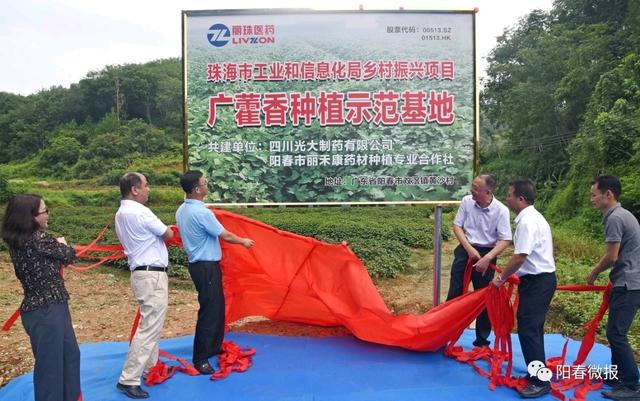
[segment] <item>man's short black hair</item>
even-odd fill
[[[533,205],[535,201],[536,197],[536,184],[532,180],[528,178],[523,177],[521,178],[517,178],[509,182],[508,186],[513,188],[513,194],[517,197],[523,197],[529,205]]]
[[[610,190],[614,196],[617,201],[622,191],[621,181],[617,177],[610,175],[601,175],[596,177],[591,183],[591,185],[596,185],[596,187],[600,192],[604,194],[608,190]]]
[[[191,170],[184,173],[180,180],[180,184],[183,189],[185,193],[189,194],[199,185],[199,181],[203,174],[200,170]]]
[[[127,197],[131,192],[131,188],[141,185],[142,181],[141,174],[134,172],[125,173],[120,179],[119,185],[122,198]]]

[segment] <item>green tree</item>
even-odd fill
[[[488,80],[483,95],[483,105],[491,125],[497,128],[504,141],[503,145],[489,161],[506,157],[519,160],[524,174],[538,180],[559,174],[568,162],[562,153],[558,151],[558,139],[565,133],[558,131],[559,123],[556,111],[558,104],[554,94],[565,70],[563,59],[565,44],[550,32],[551,16],[541,11],[535,11],[521,21],[515,29],[507,31],[498,41],[498,45],[492,52],[489,58]]]
[[[639,81],[636,63],[636,54],[640,40],[640,2],[624,0],[557,0],[549,13],[535,11],[524,18],[513,28],[505,31],[489,58],[488,76],[482,95],[482,115],[489,121],[482,124],[481,138],[490,138],[490,146],[481,146],[483,169],[502,176],[527,175],[538,181],[543,206],[548,204],[548,212],[561,220],[571,216],[592,222],[596,217],[589,204],[587,193],[590,180],[597,174],[605,172],[620,175],[632,194],[638,177],[630,173],[637,171],[638,131],[636,89]]]
[[[604,173],[619,175],[624,185],[623,201],[636,215],[640,215],[640,200],[628,195],[640,193],[640,177],[638,173],[640,166],[640,56],[632,52],[617,66],[601,77],[592,96],[579,134],[569,148],[571,156],[571,169],[566,180],[568,185],[555,197],[549,210],[555,214],[578,215],[589,209],[589,202],[584,195],[593,176]]]
[[[68,176],[70,168],[77,162],[81,154],[82,148],[80,144],[75,138],[67,136],[58,136],[52,140],[50,144],[46,146],[40,156],[39,165],[45,172],[57,177],[64,178]]]

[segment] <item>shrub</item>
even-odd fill
[[[68,173],[71,167],[77,162],[82,150],[81,144],[74,138],[66,136],[58,136],[52,140],[50,144],[41,152],[40,159],[38,165],[42,168],[44,173],[58,177],[65,177]]]
[[[13,195],[9,188],[9,183],[7,177],[2,173],[0,173],[0,203],[3,203],[8,201]]]
[[[408,267],[412,248],[432,248],[433,224],[429,218],[431,213],[429,208],[417,206],[415,207],[333,207],[317,208],[239,209],[234,211],[251,217],[284,230],[332,243],[346,241],[354,252],[363,262],[373,277],[394,277]],[[442,230],[447,234],[448,230]]]

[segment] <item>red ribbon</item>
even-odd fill
[[[523,388],[523,379],[512,378],[512,353],[511,334],[514,324],[514,311],[519,303],[518,295],[514,297],[513,292],[519,281],[515,275],[510,275],[506,284],[497,289],[492,285],[477,291],[484,291],[484,296],[486,308],[496,336],[493,349],[476,349],[466,352],[460,347],[455,345],[465,328],[454,332],[445,349],[445,354],[473,366],[474,370],[490,380],[489,386],[493,389],[497,386],[506,386],[514,388]],[[96,245],[108,229],[111,222],[101,230],[96,239],[86,246],[75,246],[78,257],[98,261],[91,265],[82,267],[70,266],[74,270],[85,270],[99,266],[107,261],[125,257],[121,245]],[[213,379],[226,376],[227,372],[247,370],[251,363],[250,358],[256,350],[244,350],[227,345],[227,351],[218,358],[221,369],[212,376]],[[582,327],[587,329],[577,357],[573,364],[578,365],[584,362],[594,344],[597,327],[607,310],[608,291],[605,291],[602,302],[596,316]],[[560,389],[575,388],[578,399],[602,383],[588,383],[572,380],[554,383],[554,394],[560,398],[564,398]],[[263,229],[267,228],[283,238],[293,238],[307,242],[314,241],[309,238],[281,231],[258,222],[226,212],[217,211],[221,216],[249,222],[254,226]],[[557,287],[561,291],[604,291],[606,286],[587,286],[573,285]],[[464,293],[467,293],[474,261],[468,260],[464,278]],[[169,371],[158,364],[158,374],[153,376],[152,381],[156,382],[163,377],[170,377]],[[172,240],[167,241],[167,245],[182,245],[176,226],[170,226],[175,234]],[[564,364],[566,349],[561,357],[550,358],[548,362],[549,366],[556,366],[560,363]],[[3,330],[7,331],[20,314],[18,309],[3,326]],[[475,362],[481,359],[489,362],[490,368],[488,372],[478,367]],[[139,319],[139,311],[130,334],[130,340],[135,333]],[[186,371],[193,373],[193,366],[181,363]],[[169,354],[163,353],[163,357],[176,358]],[[500,272],[494,264],[489,267]],[[96,252],[103,254],[99,256],[92,255]],[[347,323],[342,323],[353,331]],[[441,309],[442,305],[435,309]]]
[[[469,351],[464,351],[462,347],[454,345],[459,336],[445,348],[445,355],[472,366],[476,372],[490,380],[489,386],[492,390],[499,386],[505,386],[519,390],[523,389],[527,384],[526,378],[512,378],[512,355],[511,332],[514,326],[514,312],[517,308],[519,298],[516,294],[514,302],[510,302],[515,287],[520,281],[514,274],[507,278],[507,283],[499,288],[492,285],[480,290],[487,292],[485,300],[489,317],[495,334],[494,346],[492,350],[487,347],[481,348],[476,347]],[[558,286],[556,290],[581,292],[588,291],[604,291],[601,303],[597,312],[594,317],[579,329],[586,328],[577,357],[571,365],[578,366],[585,361],[595,342],[595,338],[598,326],[608,309],[608,300],[611,289],[611,282],[607,286],[595,285],[566,285]],[[583,401],[589,392],[599,389],[603,385],[602,381],[591,382],[588,378],[583,379],[568,378],[552,383],[552,395],[563,401],[567,398],[562,392],[575,388],[573,401]],[[547,359],[547,367],[553,371],[557,371],[557,366],[565,364],[568,341],[563,346],[562,355]],[[473,260],[468,258],[463,281],[463,292],[467,294],[473,267]],[[490,371],[486,372],[477,365],[476,361],[481,359],[487,361],[490,366]],[[495,265],[489,265],[493,270],[500,271]],[[505,372],[501,373],[504,363],[507,364]]]
[[[211,376],[211,380],[217,380],[225,378],[232,372],[245,372],[252,364],[252,357],[256,352],[255,348],[242,349],[230,340],[223,340],[222,347],[222,353],[218,355],[218,361],[219,369]],[[172,377],[176,371],[179,371],[192,376],[200,374],[192,365],[182,358],[173,355],[163,350],[158,350],[161,357],[179,362],[181,366],[169,366],[159,360],[150,370],[145,380],[145,384],[149,386],[162,383]],[[130,333],[129,343],[130,345],[139,325],[141,317],[140,309],[138,307],[132,326]]]

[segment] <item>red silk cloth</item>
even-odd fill
[[[273,320],[297,322],[323,326],[345,326],[357,337],[365,341],[422,351],[434,351],[445,347],[445,354],[458,360],[471,364],[478,373],[490,379],[490,388],[501,385],[520,389],[524,384],[523,380],[511,377],[511,335],[514,325],[514,311],[517,307],[517,296],[512,300],[518,280],[515,276],[510,277],[508,283],[498,289],[493,286],[470,292],[436,307],[421,315],[393,315],[386,306],[362,263],[346,244],[330,244],[280,230],[252,219],[223,210],[212,210],[224,227],[239,236],[253,239],[256,243],[249,249],[222,241],[223,257],[221,262],[226,303],[226,323],[232,322],[248,316],[263,316]],[[462,333],[486,306],[496,336],[493,349],[476,349],[467,352],[455,344]],[[77,247],[79,257],[97,261],[88,267],[72,267],[80,271],[98,266],[106,261],[123,258],[122,246],[116,245],[96,245],[108,228],[108,224],[91,244]],[[583,363],[592,347],[598,325],[607,309],[608,286],[596,317],[584,325],[586,333],[574,365]],[[249,367],[253,350],[239,350],[228,344],[228,356],[219,378],[232,370],[243,371]],[[554,396],[565,399],[561,391],[578,386],[575,399],[582,399],[586,393],[602,383],[554,382]],[[559,286],[558,290],[581,291],[604,291],[605,286]],[[158,365],[159,376],[150,381],[158,382],[172,374],[164,365]],[[562,356],[551,358],[547,363],[553,372],[556,365],[565,363],[564,351]],[[485,372],[474,363],[481,359],[490,363],[490,372]],[[177,228],[173,226],[176,236],[166,244],[182,246]],[[185,373],[193,374],[192,367],[180,360]],[[472,266],[468,263],[465,279],[467,288]],[[18,315],[16,312],[2,329],[7,330]]]
[[[459,337],[484,307],[484,291],[472,292],[437,307],[422,315],[392,315],[379,294],[362,263],[346,244],[330,244],[280,230],[249,218],[221,210],[214,210],[217,217],[226,229],[240,236],[255,239],[255,245],[249,249],[222,241],[223,255],[221,265],[224,272],[223,281],[227,309],[226,318],[227,323],[249,316],[264,316],[272,320],[289,321],[324,326],[345,326],[357,337],[366,341],[402,347],[413,350],[432,351],[438,350]],[[88,267],[70,266],[77,270],[85,270],[99,266],[106,261],[119,259],[125,256],[120,245],[96,245],[109,227],[110,222],[89,245],[76,247],[79,258],[96,261]],[[181,238],[177,235],[166,244],[181,246]],[[2,329],[7,330],[19,315],[17,311]],[[174,233],[179,234],[177,228],[173,226]]]
[[[512,352],[511,333],[514,327],[514,316],[519,300],[518,295],[513,296],[515,285],[519,284],[519,279],[512,274],[504,286],[496,288],[492,285],[480,290],[486,293],[485,303],[495,336],[493,348],[483,347],[466,351],[461,347],[455,345],[455,340],[450,343],[445,350],[445,355],[472,366],[476,372],[490,381],[489,386],[492,390],[497,386],[505,386],[519,390],[523,389],[528,383],[524,377],[516,378],[511,375],[512,367]],[[572,365],[575,366],[583,364],[594,344],[598,326],[608,308],[608,300],[611,284],[606,286],[586,285],[565,285],[556,287],[558,291],[572,291],[576,292],[595,291],[603,291],[603,297],[596,315],[589,321],[581,326],[585,331],[578,354]],[[571,401],[583,401],[589,392],[600,388],[603,384],[601,380],[593,382],[587,378],[583,379],[555,377],[552,383],[552,395],[561,400],[565,401],[566,397],[563,392],[574,388],[574,397]],[[567,340],[563,348],[562,355],[550,358],[546,362],[547,367],[553,372],[557,372],[557,365],[566,365]],[[463,293],[468,292],[473,266],[473,260],[468,259],[463,281]],[[476,364],[477,360],[485,360],[489,365],[489,372],[485,371]],[[495,265],[491,265],[491,269],[500,270]]]
[[[210,380],[217,380],[226,378],[231,372],[244,372],[249,369],[252,364],[252,357],[256,352],[254,348],[242,349],[236,344],[229,340],[223,340],[222,347],[222,351],[218,356],[218,365],[219,369],[210,376]],[[145,385],[150,386],[162,383],[170,378],[178,371],[193,376],[201,374],[196,369],[183,358],[177,357],[162,350],[159,350],[159,356],[179,363],[179,366],[169,366],[159,359],[153,367],[151,367],[145,378]],[[130,332],[129,343],[130,345],[139,326],[142,314],[138,308]]]
[[[272,320],[289,321],[324,326],[344,326],[362,340],[414,350],[434,351],[455,342],[486,305],[491,319],[494,308],[492,323],[496,332],[509,332],[513,325],[513,305],[508,307],[512,289],[508,284],[499,290],[490,287],[469,293],[436,307],[421,315],[393,315],[386,306],[362,263],[346,244],[331,244],[280,230],[255,220],[223,210],[214,209],[214,213],[225,228],[239,236],[252,238],[256,243],[249,249],[222,241],[223,255],[221,265],[224,272],[223,281],[227,309],[226,318],[227,323],[249,316],[264,316]],[[95,267],[107,260],[124,258],[121,245],[96,245],[109,227],[110,222],[90,245],[76,247],[80,258],[99,261],[89,267]],[[602,290],[603,286],[560,286],[559,290]],[[166,244],[181,246],[181,238],[177,235]],[[2,329],[7,330],[18,315],[16,312]],[[516,277],[511,277],[512,285],[517,284]],[[172,230],[179,235],[178,229],[173,225]],[[79,266],[78,270],[88,269]],[[600,312],[606,312],[606,306]]]
[[[261,315],[273,320],[298,322],[323,326],[345,326],[357,337],[365,341],[423,351],[434,351],[440,349],[459,336],[483,309],[485,294],[481,291],[470,293],[435,308],[422,315],[393,315],[378,292],[363,264],[345,244],[329,244],[310,238],[282,231],[257,221],[222,210],[214,210],[217,218],[225,228],[239,236],[253,239],[256,243],[249,249],[221,241],[223,251],[222,268],[224,272],[223,279],[227,309],[227,322],[232,322],[247,316]]]

